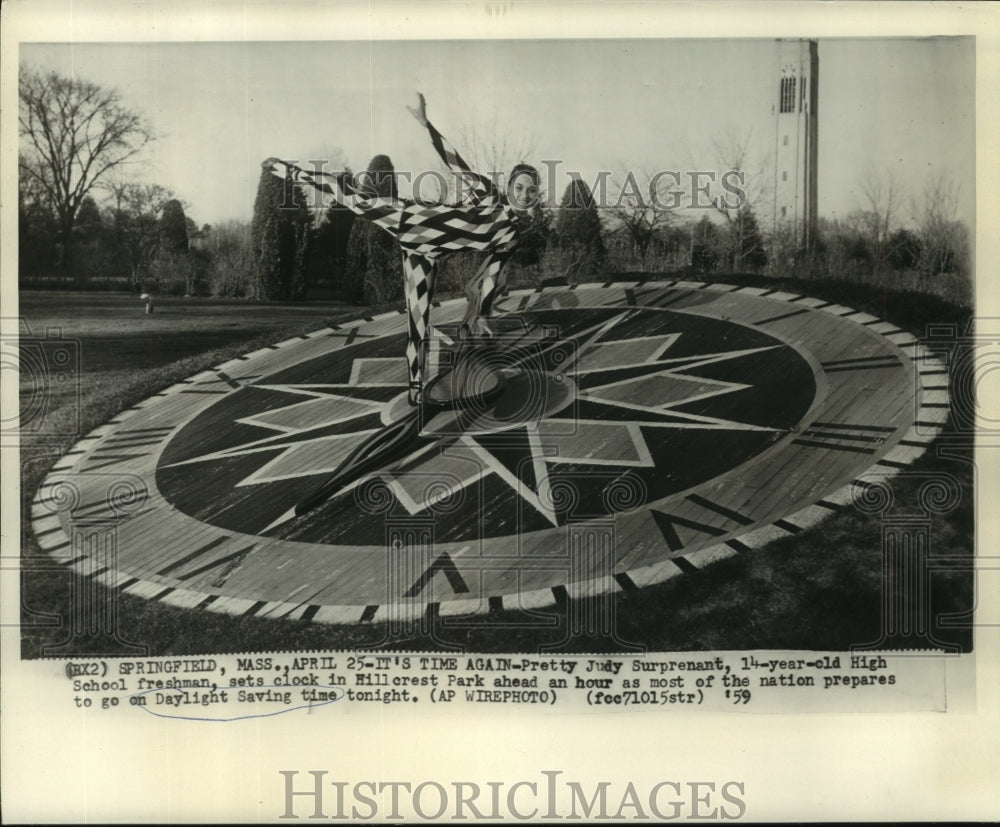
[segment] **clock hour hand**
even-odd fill
[[[480,405],[500,394],[504,385],[502,377],[476,358],[478,347],[463,346],[464,355],[455,368],[447,371],[428,384],[424,390],[422,403],[408,412],[400,419],[388,425],[359,444],[341,463],[335,472],[311,494],[268,526],[264,531],[269,531],[311,511],[371,472],[387,467],[413,453],[415,441],[420,437],[422,427],[437,413],[449,409],[456,409],[470,403]]]

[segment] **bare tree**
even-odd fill
[[[733,211],[747,205],[759,213],[774,196],[773,176],[774,160],[771,154],[759,150],[751,128],[741,131],[731,124],[709,141],[714,169],[708,170],[715,173],[718,184],[722,185],[724,177],[729,173],[730,187],[739,189],[740,193],[727,192],[716,207]],[[733,178],[733,173],[738,173],[738,178]],[[698,165],[691,169],[702,169]]]
[[[33,276],[48,272],[56,260],[56,250],[55,239],[57,228],[56,218],[44,190],[40,186],[25,170],[22,159],[19,159],[18,192],[19,272],[22,277]]]
[[[704,170],[715,175],[714,183],[726,192],[710,200],[715,212],[722,217],[726,229],[723,244],[727,268],[738,270],[750,266],[757,267],[766,257],[763,237],[756,217],[774,198],[773,174],[774,160],[769,154],[757,151],[752,130],[740,131],[731,124],[710,142],[714,168]],[[698,166],[691,166],[692,170],[703,169]]]
[[[614,219],[624,228],[635,250],[642,257],[646,256],[653,240],[664,230],[674,224],[676,211],[681,205],[677,196],[678,180],[670,175],[654,173],[645,168],[637,173],[619,162],[612,180],[617,186],[617,195],[613,202],[609,199],[608,206]]]
[[[525,163],[537,165],[533,157],[536,151],[536,138],[530,133],[510,133],[495,117],[490,121],[460,128],[454,142],[457,149],[473,170],[496,179],[511,169],[516,163]]]
[[[112,230],[117,246],[128,258],[130,278],[133,289],[141,290],[159,246],[160,236],[158,218],[165,204],[173,198],[173,193],[165,187],[155,184],[145,184],[124,180],[118,176],[100,185],[111,194]]]
[[[928,275],[936,275],[940,273],[967,270],[968,250],[968,234],[963,224],[957,219],[961,188],[951,179],[939,174],[928,179],[920,203],[913,203],[913,212],[917,216],[921,249],[920,258],[920,270]]]
[[[126,106],[119,93],[80,79],[63,77],[54,72],[44,73],[22,67],[19,83],[19,129],[22,140],[20,171],[35,181],[44,192],[59,223],[64,247],[63,265],[66,272],[72,269],[72,232],[81,203],[104,175],[138,153],[154,137],[141,115]]]
[[[858,184],[866,208],[864,211],[866,235],[873,249],[876,271],[882,273],[886,272],[892,250],[890,240],[892,233],[898,222],[898,213],[902,207],[904,196],[904,185],[893,169],[883,170],[869,164]]]

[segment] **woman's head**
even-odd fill
[[[506,191],[508,203],[515,209],[521,211],[529,209],[537,204],[539,193],[539,184],[540,178],[537,169],[524,163],[518,163],[512,168],[508,179]]]

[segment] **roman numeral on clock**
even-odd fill
[[[878,448],[896,428],[891,426],[861,425],[842,423],[817,422],[803,431],[800,438],[792,440],[792,444],[866,454],[874,454]]]
[[[721,528],[692,519],[688,517],[651,509],[650,513],[657,525],[669,549],[674,552],[683,549],[685,545],[677,531],[677,526],[714,537],[721,537],[731,532],[733,528]],[[691,494],[684,499],[702,509],[724,517],[730,522],[742,527],[751,525],[755,520],[732,509],[722,506],[696,494]],[[743,550],[743,545],[732,539],[727,544],[739,551]]]
[[[450,587],[455,594],[462,594],[470,591],[458,568],[448,553],[444,551],[417,579],[403,595],[405,597],[413,597],[419,595],[431,581],[437,572],[444,574]]]
[[[92,451],[87,457],[84,464],[84,470],[89,471],[150,455],[152,450],[136,450],[158,445],[173,431],[173,426],[118,431],[113,435],[104,440],[101,446]]]
[[[173,561],[156,572],[160,576],[170,576],[182,581],[187,581],[213,570],[218,569],[216,580],[211,584],[216,587],[221,587],[227,578],[256,548],[256,544],[244,545],[235,550],[218,548],[231,539],[227,536],[221,536]],[[216,557],[212,556],[217,550],[225,552]]]
[[[858,371],[893,368],[902,367],[902,362],[896,356],[888,355],[855,358],[822,362],[820,363],[826,373],[850,371]]]

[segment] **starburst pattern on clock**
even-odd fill
[[[551,468],[562,466],[653,468],[655,464],[644,429],[775,432],[775,428],[684,410],[692,403],[748,389],[752,384],[709,378],[690,371],[774,349],[777,344],[670,358],[671,348],[684,336],[680,332],[603,341],[600,336],[625,317],[621,314],[599,327],[559,369],[577,385],[576,399],[587,406],[590,416],[580,416],[578,409],[521,423],[502,435],[448,433],[419,442],[409,456],[375,474],[386,483],[406,512],[416,514],[491,475],[508,486],[552,526],[560,524],[552,489]],[[359,441],[376,431],[387,404],[354,395],[362,388],[406,389],[405,365],[400,359],[363,357],[353,360],[349,382],[329,385],[261,384],[257,388],[289,396],[288,404],[238,418],[236,422],[272,432],[253,440],[193,457],[166,467],[198,464],[257,454],[262,463],[235,483],[238,488],[331,474]]]

